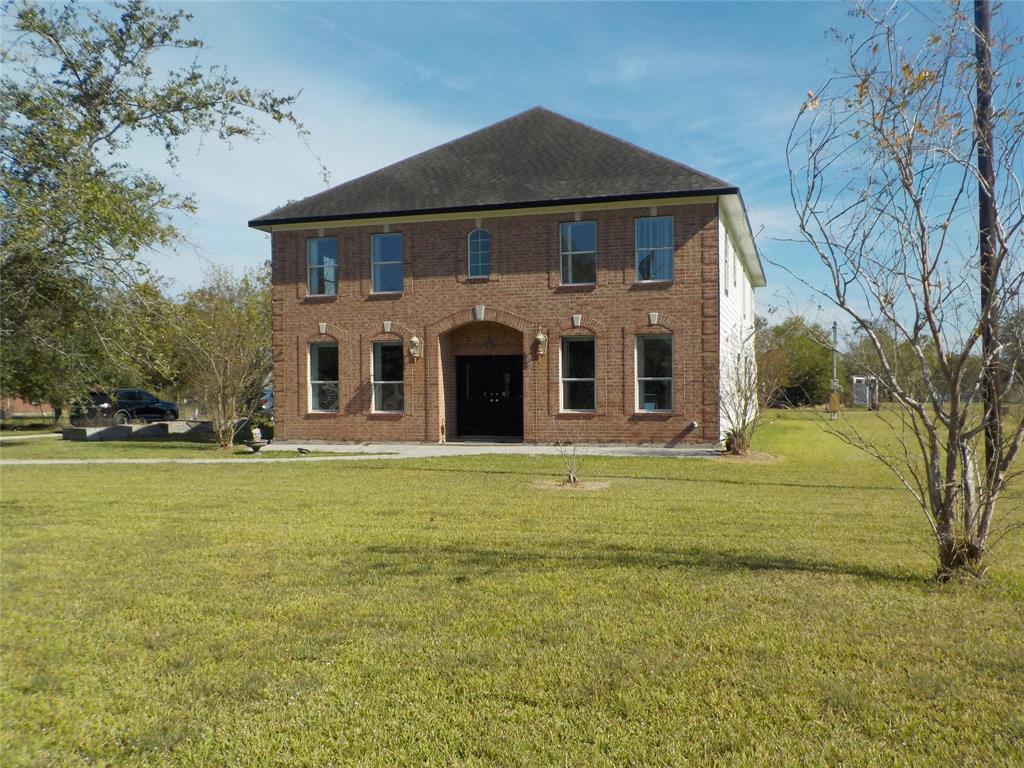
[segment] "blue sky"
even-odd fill
[[[539,104],[729,181],[741,187],[764,256],[814,268],[805,251],[772,241],[795,233],[784,158],[785,137],[808,89],[819,85],[843,54],[827,33],[830,28],[856,29],[844,3],[615,3],[471,4],[245,3],[182,4],[196,16],[192,30],[209,44],[202,60],[226,65],[246,83],[285,92],[303,91],[295,110],[311,132],[310,147],[331,170],[331,184],[342,182]],[[154,265],[183,289],[199,281],[204,261],[252,267],[269,257],[269,237],[246,227],[246,220],[324,188],[315,158],[293,132],[275,127],[262,143],[226,147],[211,139],[185,144],[173,186],[197,194],[200,213],[185,224],[191,244],[172,254],[155,255]],[[769,287],[758,294],[759,304],[806,308],[800,292],[784,272],[766,263]]]

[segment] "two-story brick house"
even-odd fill
[[[644,443],[715,442],[721,439],[720,391],[731,366],[751,351],[755,288],[766,284],[738,188],[539,107],[385,168],[282,207],[248,223],[272,234],[274,375],[276,432],[279,439],[345,441],[434,441],[473,437],[504,437],[544,443],[567,438]]]

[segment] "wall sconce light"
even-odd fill
[[[408,342],[408,350],[410,355],[414,360],[418,360],[423,356],[424,346],[423,340],[416,335],[413,335]]]
[[[540,330],[539,330],[534,340],[537,356],[542,357],[546,354],[548,345],[548,337]]]
[[[318,325],[319,332],[321,335],[325,335],[327,330],[327,323],[323,322],[319,322]]]

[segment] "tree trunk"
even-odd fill
[[[999,270],[995,252],[996,207],[994,198],[995,184],[995,169],[993,161],[993,145],[992,72],[990,29],[991,13],[990,0],[975,0],[974,7],[976,34],[975,52],[977,67],[976,112],[975,131],[977,142],[977,153],[979,200],[980,296],[981,308],[980,318],[983,368],[982,375],[982,394],[984,402],[984,420],[985,470],[988,488],[994,488],[999,468],[1002,438],[1001,434],[997,305],[995,301],[998,284]]]

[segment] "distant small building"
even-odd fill
[[[867,407],[871,407],[879,402],[879,382],[876,376],[858,376],[856,375],[851,377],[851,401],[853,406]]]

